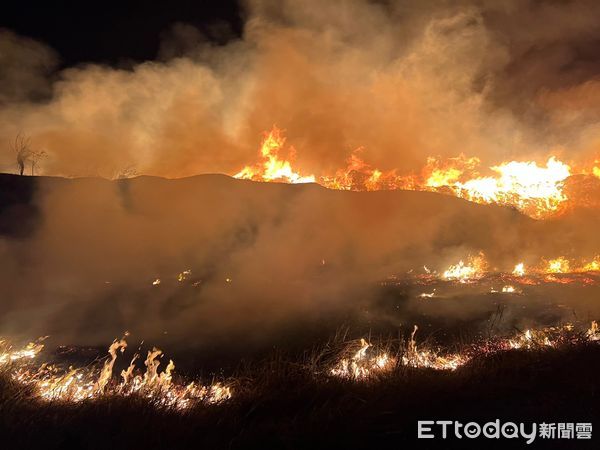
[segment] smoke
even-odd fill
[[[246,23],[242,38],[234,38],[225,25],[213,28],[209,37],[185,23],[166,31],[156,59],[125,69],[87,63],[56,72],[57,54],[45,45],[4,30],[0,35],[0,134],[0,169],[14,171],[14,153],[7,145],[20,130],[30,136],[32,147],[48,152],[37,171],[46,175],[118,177],[133,174],[178,178],[204,173],[233,174],[256,159],[262,132],[277,123],[297,151],[296,164],[301,173],[323,175],[343,166],[351,151],[362,147],[364,160],[381,169],[418,170],[429,156],[475,155],[492,164],[507,159],[545,157],[551,151],[570,161],[596,158],[598,138],[598,61],[596,52],[600,7],[594,2],[514,1],[508,2],[251,1],[245,5]],[[457,199],[425,193],[333,193],[315,186],[265,186],[213,177],[169,181],[143,177],[132,180],[40,180],[28,203],[36,213],[33,230],[26,238],[0,240],[4,301],[1,329],[10,333],[55,334],[95,343],[116,337],[126,328],[147,340],[166,333],[206,344],[215,338],[251,340],[304,318],[320,319],[351,304],[369,311],[375,296],[373,286],[390,275],[432,263],[441,268],[481,249],[499,267],[507,268],[518,259],[568,253],[592,256],[600,247],[589,221],[539,224],[506,209],[469,204]],[[469,309],[453,303],[442,314],[468,315]],[[190,283],[178,283],[177,274],[191,268]]]
[[[135,336],[154,342],[168,340],[182,346],[218,347],[230,343],[235,346],[271,345],[281,333],[301,330],[305,340],[311,337],[309,330],[319,324],[328,332],[346,321],[372,327],[409,325],[424,318],[418,312],[425,310],[429,321],[485,320],[497,307],[489,298],[462,293],[453,300],[424,306],[400,284],[387,294],[381,283],[393,275],[403,278],[408,272],[422,273],[424,264],[440,273],[451,264],[483,250],[493,270],[510,272],[518,260],[532,266],[548,255],[592,256],[600,250],[600,241],[593,225],[597,216],[539,223],[507,208],[473,204],[460,199],[422,192],[353,192],[331,191],[315,185],[262,184],[214,175],[173,180],[145,177],[116,181],[95,178],[71,180],[41,177],[2,177],[3,190],[8,196],[0,216],[3,299],[0,334],[31,336],[51,334],[62,342],[101,344],[127,330]],[[571,312],[556,305],[565,301],[563,291],[552,295],[534,289],[534,296],[543,297],[543,302],[528,303],[529,315],[558,308],[560,317]],[[590,288],[568,300],[573,308],[584,312],[595,311],[594,288]]]
[[[125,171],[169,177],[218,172],[231,174],[255,160],[261,132],[276,124],[284,129],[297,151],[297,166],[305,173],[325,174],[345,165],[345,160],[354,149],[364,147],[363,158],[381,169],[417,170],[429,155],[454,156],[460,153],[478,156],[491,163],[517,156],[541,157],[564,146],[567,159],[577,159],[580,149],[589,157],[597,137],[596,112],[576,99],[594,88],[598,70],[596,49],[600,8],[593,2],[435,2],[368,2],[364,1],[298,2],[251,1],[245,5],[246,23],[242,38],[234,38],[226,26],[214,26],[207,36],[189,25],[175,24],[165,35],[156,61],[148,61],[127,69],[87,64],[52,73],[56,54],[44,44],[3,31],[0,41],[3,50],[0,141],[7,143],[20,130],[31,136],[34,146],[49,153],[39,170],[48,175],[113,177]],[[13,155],[5,144],[0,150],[0,167],[14,171]]]

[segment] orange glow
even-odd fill
[[[306,183],[315,182],[315,176],[302,176],[293,170],[290,161],[279,158],[279,153],[283,148],[286,139],[278,128],[274,126],[270,132],[265,134],[260,153],[263,160],[264,161],[253,166],[246,166],[234,176],[235,178],[255,180],[256,181],[276,181],[290,183]],[[293,147],[291,151],[293,154]]]
[[[561,273],[570,273],[570,264],[569,260],[562,256],[558,257],[558,258],[547,261],[547,264],[545,270],[546,273],[554,274]]]
[[[384,170],[371,166],[360,155],[365,149],[359,148],[352,152],[346,161],[346,166],[330,173],[314,174],[303,174],[293,168],[294,148],[289,146],[288,159],[281,156],[286,140],[281,130],[274,126],[270,132],[266,133],[261,146],[259,162],[244,167],[233,177],[243,179],[270,182],[303,183],[316,182],[330,189],[362,191],[389,190],[397,189],[440,192],[453,195],[476,203],[512,206],[533,218],[543,219],[561,211],[561,206],[569,199],[563,189],[564,183],[572,174],[572,168],[552,155],[543,164],[533,161],[506,161],[485,169],[478,158],[462,155],[444,160],[429,156],[420,174],[399,174],[396,169]],[[600,177],[600,167],[593,167],[593,174]],[[491,176],[482,176],[479,170],[491,172]]]
[[[447,270],[443,273],[442,277],[447,280],[459,281],[461,283],[466,283],[472,280],[478,279],[484,276],[487,265],[484,255],[481,253],[474,257],[469,257],[466,263],[461,259],[457,264],[449,266]]]
[[[172,376],[175,365],[171,360],[162,372],[157,371],[160,364],[158,359],[162,354],[161,350],[155,348],[149,352],[145,362],[146,369],[143,374],[136,373],[135,361],[139,358],[136,353],[128,368],[121,372],[122,381],[118,382],[114,379],[113,370],[118,354],[123,352],[127,345],[125,338],[115,340],[108,349],[109,358],[105,362],[99,372],[92,366],[63,370],[51,364],[44,363],[37,369],[30,368],[31,361],[39,356],[44,346],[39,342],[31,343],[20,350],[13,350],[0,339],[0,368],[8,365],[13,380],[23,385],[30,386],[38,397],[46,401],[78,402],[106,395],[140,395],[156,403],[180,409],[184,409],[195,403],[217,403],[231,398],[232,392],[231,387],[218,383],[203,385],[194,381],[187,384],[175,383]]]

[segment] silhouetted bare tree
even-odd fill
[[[16,160],[20,175],[23,175],[27,164],[30,164],[32,177],[35,173],[35,170],[40,160],[46,157],[47,153],[43,150],[33,150],[31,147],[29,138],[20,133],[16,136],[12,145],[15,152]]]
[[[12,146],[15,153],[16,159],[19,170],[19,174],[23,176],[24,172],[26,163],[29,160],[31,151],[30,146],[30,140],[20,133],[16,136]]]
[[[31,149],[29,158],[31,166],[31,174],[33,177],[35,170],[36,166],[38,165],[39,161],[47,156],[47,153],[43,150],[32,150]]]

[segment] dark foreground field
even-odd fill
[[[370,382],[355,382],[313,377],[310,366],[275,358],[241,370],[233,399],[218,405],[200,406],[186,413],[160,408],[136,398],[108,398],[77,404],[48,404],[29,398],[27,393],[4,377],[0,381],[0,430],[3,448],[86,449],[137,449],[298,448],[502,448],[527,447],[523,439],[417,440],[417,420],[452,420],[485,422],[491,420],[535,422],[592,422],[596,427],[600,417],[599,402],[600,345],[584,343],[552,350],[510,351],[476,359],[454,372],[401,368],[392,374]],[[594,429],[592,441],[536,439],[528,448],[598,448],[598,432]]]

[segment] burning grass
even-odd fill
[[[283,155],[286,140],[281,130],[275,126],[269,132],[265,132],[258,162],[244,167],[233,177],[266,182],[307,183],[315,182],[332,189],[341,190],[367,191],[400,189],[439,192],[453,195],[476,203],[509,205],[536,219],[545,219],[560,212],[569,199],[564,189],[566,180],[573,174],[572,167],[551,155],[543,165],[533,161],[506,161],[488,168],[489,176],[483,176],[480,172],[481,161],[476,157],[462,155],[444,160],[429,156],[420,174],[400,174],[394,169],[385,171],[372,167],[359,156],[363,148],[356,149],[348,158],[346,167],[329,174],[302,174],[293,168],[296,151],[293,146],[288,148],[289,157]],[[581,174],[593,173],[596,177],[600,170],[596,166],[592,170],[582,169]]]
[[[44,362],[39,367],[32,364],[44,348],[40,340],[30,343],[22,349],[14,349],[3,340],[0,352],[0,366],[4,367],[12,380],[21,385],[28,387],[35,396],[45,401],[76,402],[114,396],[137,396],[149,399],[152,403],[172,407],[179,410],[185,409],[196,403],[213,404],[231,398],[231,388],[219,382],[204,385],[197,381],[185,382],[174,382],[173,377],[174,364],[171,359],[163,372],[159,371],[161,350],[154,348],[148,351],[144,364],[146,370],[140,371],[135,364],[139,357],[138,352],[134,355],[128,367],[121,371],[119,379],[113,376],[113,370],[118,354],[123,352],[127,345],[125,337],[113,342],[108,349],[109,356],[100,368],[92,366],[65,368],[58,364]]]
[[[503,418],[514,420],[584,419],[590,421],[597,417],[597,373],[600,368],[600,350],[597,324],[586,331],[578,331],[572,326],[517,333],[514,337],[489,340],[484,345],[463,347],[473,351],[468,363],[451,370],[402,363],[404,358],[422,347],[414,343],[418,333],[399,341],[383,340],[366,348],[366,340],[343,343],[334,341],[301,357],[277,356],[239,366],[232,387],[234,395],[226,401],[213,404],[197,403],[183,410],[141,395],[121,396],[110,390],[104,395],[77,402],[49,401],[38,396],[33,385],[20,383],[11,376],[11,363],[5,364],[0,375],[0,425],[5,441],[16,447],[30,448],[44,444],[44,448],[149,448],[253,448],[258,445],[268,448],[363,448],[412,442],[415,438],[415,422],[418,418],[436,416],[456,419]],[[355,356],[360,351],[359,360],[370,361],[382,351],[397,359],[390,369],[360,377],[338,376],[329,372],[345,353]],[[457,444],[464,449],[464,442],[449,442],[445,449]]]
[[[139,397],[147,399],[153,404],[182,411],[199,404],[208,405],[225,402],[231,399],[235,391],[234,386],[242,383],[234,377],[229,381],[204,384],[197,381],[185,382],[181,379],[173,380],[175,365],[171,359],[165,369],[159,372],[161,350],[154,348],[148,351],[144,364],[146,370],[140,371],[135,364],[140,354],[134,355],[128,367],[121,372],[118,378],[112,373],[118,355],[127,347],[126,337],[113,341],[108,350],[109,356],[100,367],[62,368],[58,365],[46,362],[36,367],[34,362],[44,348],[41,340],[27,344],[23,349],[15,349],[3,340],[0,356],[0,365],[4,371],[4,375],[25,388],[34,397],[43,401],[74,403],[108,397]],[[333,341],[311,357],[310,362],[304,361],[301,365],[311,373],[316,382],[326,381],[332,377],[360,381],[396,374],[400,368],[446,371],[454,371],[475,359],[510,350],[554,348],[585,343],[594,343],[600,341],[600,330],[594,320],[585,332],[577,331],[572,324],[533,330],[529,329],[509,337],[498,337],[472,343],[452,352],[438,348],[428,343],[418,344],[416,336],[418,329],[416,324],[408,339],[388,340],[378,345],[373,345],[363,338],[358,341],[341,343]]]

